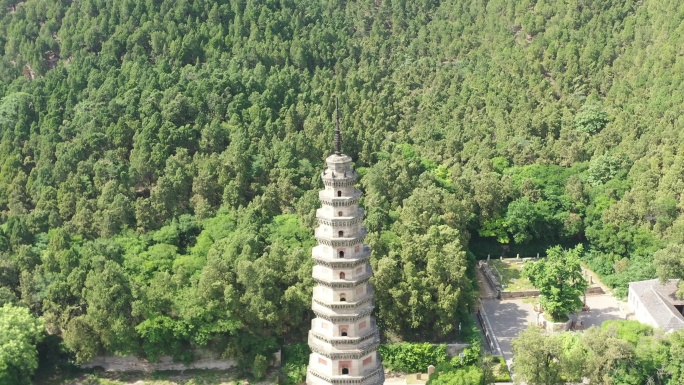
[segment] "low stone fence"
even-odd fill
[[[218,359],[212,358],[202,358],[194,361],[187,365],[181,362],[174,362],[172,356],[164,356],[160,358],[158,362],[151,362],[147,360],[133,356],[122,356],[108,355],[95,357],[90,361],[80,365],[83,368],[101,368],[105,371],[112,372],[139,371],[158,371],[173,370],[177,371],[191,369],[204,369],[225,370],[233,368],[237,366],[237,362],[233,360]]]
[[[482,331],[484,335],[487,348],[493,356],[501,356],[501,350],[491,328],[485,311],[483,307],[479,307],[476,313],[477,320],[480,325]]]
[[[605,294],[605,292],[601,286],[597,285],[595,286],[589,287],[585,292],[586,295],[598,295]]]
[[[486,278],[492,287],[493,288],[498,291],[501,291],[501,286],[499,281],[495,275],[492,271],[490,266],[485,262],[480,261],[480,267],[482,270]]]
[[[527,290],[527,291],[505,292],[505,291],[500,293],[500,299],[504,300],[505,299],[527,298],[532,297],[538,297],[540,293],[539,290]]]
[[[447,357],[452,358],[459,355],[464,349],[471,346],[471,344],[455,343],[451,344],[447,344],[446,347]]]
[[[522,291],[508,292],[504,291],[500,292],[500,299],[504,300],[505,299],[529,298],[534,297],[538,297],[540,293],[539,290],[525,290],[527,291]],[[604,290],[600,286],[596,285],[598,286],[593,286],[588,288],[585,292],[586,295],[598,295],[605,294]]]

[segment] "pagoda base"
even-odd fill
[[[337,385],[383,385],[385,380],[384,376],[384,372],[381,367],[364,376],[354,376],[346,375],[330,376],[319,373],[309,368],[307,372],[306,383],[308,385],[330,385],[328,384]]]

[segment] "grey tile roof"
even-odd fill
[[[657,279],[629,283],[629,289],[635,293],[646,310],[649,313],[659,326],[668,331],[671,330],[684,329],[684,316],[673,306],[678,305],[684,305],[684,301],[678,299],[675,295],[679,280],[669,280],[664,283],[662,283]]]

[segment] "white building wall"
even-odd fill
[[[647,310],[646,306],[642,303],[641,299],[634,290],[630,287],[628,293],[628,303],[632,308],[635,314],[635,318],[640,322],[651,326],[655,328],[659,328],[660,327],[656,321],[653,317]]]
[[[314,232],[320,243],[311,251],[317,263],[311,272],[318,283],[313,291],[313,304],[315,312],[321,316],[312,320],[309,343],[313,351],[310,357],[307,379],[308,385],[324,385],[328,383],[347,384],[359,383],[363,374],[374,374],[364,381],[364,385],[381,385],[385,380],[376,349],[379,341],[373,317],[369,314],[374,304],[370,301],[359,302],[371,293],[368,282],[364,282],[371,270],[368,260],[369,248],[362,243],[365,232],[362,223],[364,212],[357,207],[360,193],[354,186],[356,174],[351,168],[351,158],[345,155],[333,155],[327,158],[328,167],[323,174],[325,189],[319,193],[323,206],[316,212],[320,224]],[[373,337],[361,341],[353,339],[370,333]],[[373,349],[362,357],[357,356],[361,349]]]

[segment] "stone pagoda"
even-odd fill
[[[313,277],[317,284],[313,291],[312,309],[316,316],[312,321],[308,339],[312,353],[309,360],[306,383],[310,385],[336,384],[343,385],[379,385],[384,383],[384,370],[377,350],[380,340],[375,320],[371,313],[374,307],[373,288],[369,283],[372,273],[369,259],[371,251],[369,246],[364,244],[366,229],[361,225],[365,213],[358,205],[361,192],[355,188],[357,173],[351,168],[352,158],[341,153],[341,139],[338,115],[335,133],[335,153],[326,159],[327,167],[322,174],[325,189],[319,192],[322,207],[316,211],[319,224],[314,233],[319,244],[313,248],[312,256],[315,262]]]

